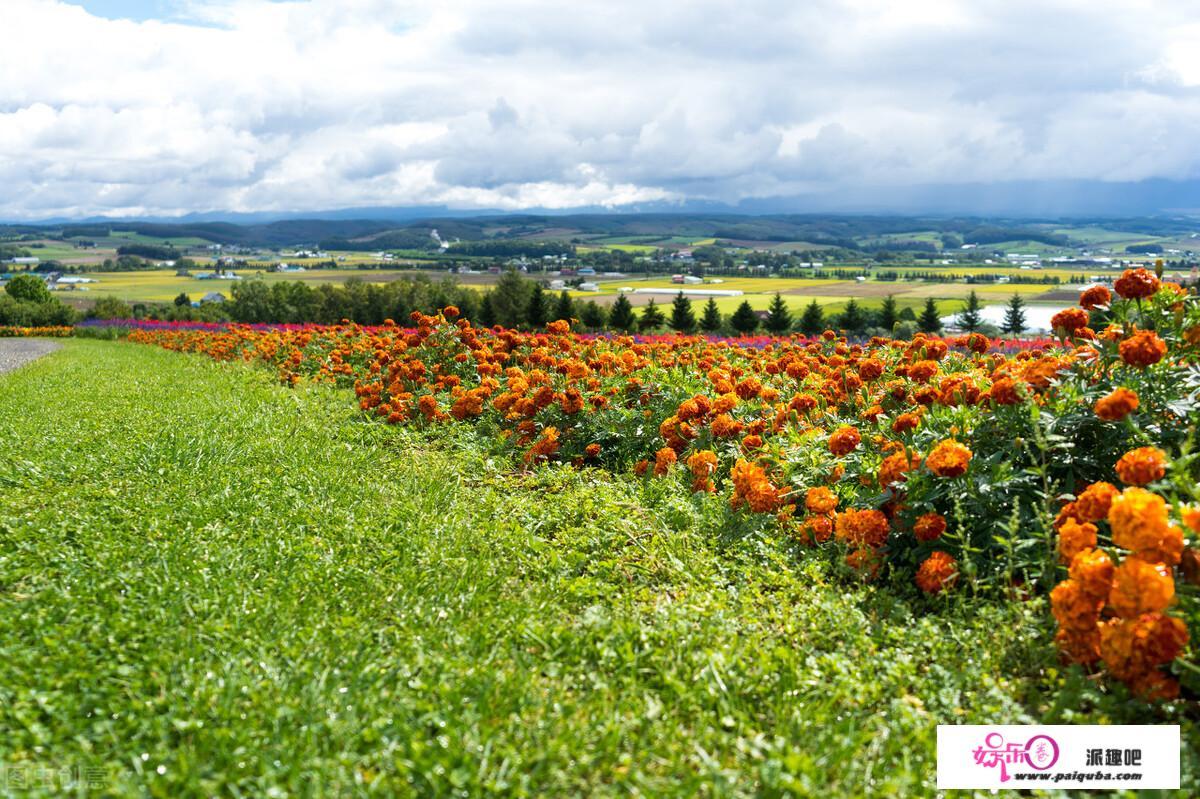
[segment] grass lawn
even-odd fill
[[[820,558],[800,556],[783,543],[714,528],[712,507],[670,486],[561,467],[517,473],[465,432],[421,434],[370,422],[355,410],[349,391],[275,386],[268,372],[130,344],[67,340],[63,350],[0,378],[0,766],[6,779],[21,775],[48,796],[63,787],[35,781],[46,773],[91,777],[94,794],[177,796],[330,794],[471,795],[492,791],[520,795],[931,795],[936,723],[1153,721],[1154,712],[1056,667],[1046,602],[1004,603],[959,596],[928,603],[878,587],[834,582]],[[1196,755],[1184,755],[1184,786],[1197,787]]]

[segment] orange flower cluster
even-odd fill
[[[753,512],[768,513],[776,510],[780,506],[781,498],[779,489],[773,485],[761,466],[739,458],[732,469],[731,476],[734,488],[731,498],[731,506],[736,509],[744,504]]]
[[[1118,477],[1125,483],[1129,485],[1142,486],[1160,479],[1165,475],[1166,468],[1168,461],[1165,453],[1156,447],[1149,446],[1137,448],[1125,453],[1117,462],[1115,467]]]
[[[1124,271],[1120,278],[1116,280],[1114,287],[1118,295],[1126,299],[1139,299],[1149,297],[1158,292],[1161,283],[1154,273],[1144,268],[1132,268]]]
[[[1110,483],[1095,483],[1063,510],[1068,514],[1059,527],[1059,550],[1070,563],[1068,579],[1056,586],[1051,593],[1051,607],[1059,628],[1055,638],[1063,655],[1071,661],[1090,666],[1102,661],[1108,673],[1129,685],[1134,692],[1147,699],[1168,699],[1178,695],[1179,683],[1161,668],[1181,654],[1189,639],[1186,624],[1180,619],[1166,614],[1177,594],[1171,566],[1180,563],[1183,550],[1182,530],[1170,523],[1167,504],[1162,497],[1135,486],[1118,493]],[[1097,522],[1103,520],[1109,525],[1113,544],[1129,552],[1117,566],[1097,544]]]
[[[920,566],[915,579],[919,588],[926,593],[935,594],[945,589],[951,588],[958,578],[958,565],[954,558],[945,552],[939,550],[933,552],[924,560]]]
[[[1122,360],[1129,365],[1140,368],[1144,368],[1159,362],[1167,354],[1167,344],[1153,331],[1141,331],[1120,342],[1118,350]]]
[[[1123,387],[1119,387],[1097,401],[1094,407],[1095,415],[1104,421],[1119,421],[1138,409],[1139,405],[1138,395],[1132,390]]]
[[[215,358],[269,363],[284,382],[314,381],[354,388],[361,409],[392,424],[469,424],[496,436],[515,458],[531,467],[547,462],[596,466],[689,485],[694,492],[725,497],[737,513],[764,514],[753,521],[813,544],[828,543],[865,572],[922,563],[923,585],[947,590],[956,578],[994,570],[990,513],[977,513],[1006,464],[996,454],[1023,447],[1019,431],[1035,414],[1065,413],[1087,392],[1099,392],[1094,414],[1106,423],[1128,418],[1154,432],[1178,424],[1163,411],[1160,390],[1200,355],[1200,322],[1191,299],[1146,271],[1123,274],[1115,297],[1100,286],[1084,291],[1080,307],[1056,316],[1056,326],[1071,333],[1069,342],[1046,341],[1007,349],[979,334],[944,339],[921,334],[908,341],[877,338],[855,344],[831,331],[813,339],[793,337],[723,340],[692,336],[577,336],[564,321],[533,332],[476,328],[453,309],[410,316],[411,325],[368,328],[350,324],[279,329],[139,330],[130,339]],[[1136,496],[1099,481],[1081,492],[1055,522],[1061,559],[1100,580],[1098,548],[1112,539],[1148,562],[1200,572],[1200,560],[1147,510],[1136,510]],[[1133,452],[1116,469],[1125,485],[1146,485],[1160,478],[1167,460],[1157,450]],[[1082,457],[1050,488],[1064,494],[1082,479],[1114,479]],[[1078,652],[1099,652],[1098,625],[1114,614],[1106,592],[1089,636],[1064,642]],[[1114,322],[1092,338],[1086,311],[1103,307]],[[966,506],[947,537],[945,512]],[[1165,434],[1153,440],[1173,454],[1179,439]],[[1109,429],[1114,438],[1138,431],[1128,423]],[[971,471],[972,481],[953,481]],[[1148,315],[1133,317],[1135,305]]]
[[[930,471],[939,477],[953,478],[965,474],[973,454],[969,448],[959,442],[951,440],[939,442],[930,452],[925,460],[925,464]]]

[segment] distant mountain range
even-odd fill
[[[930,184],[910,186],[881,186],[837,189],[799,196],[747,199],[731,204],[704,200],[666,201],[611,207],[598,206],[563,209],[534,208],[515,213],[498,209],[457,209],[435,205],[345,208],[322,210],[246,212],[206,211],[177,216],[48,218],[31,221],[0,219],[0,224],[71,224],[145,222],[180,224],[223,222],[241,225],[259,225],[283,220],[384,221],[399,224],[420,220],[494,217],[502,215],[529,216],[624,215],[635,214],[801,215],[824,214],[1002,217],[1027,220],[1200,215],[1200,180],[1173,180],[1154,179],[1135,182],[1077,181],[1015,181],[980,184]]]

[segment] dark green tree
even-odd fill
[[[525,311],[525,321],[531,328],[538,329],[544,326],[548,322],[549,309],[544,290],[540,282],[535,282],[529,296]]]
[[[920,330],[927,333],[939,333],[942,329],[942,325],[936,302],[931,298],[927,298],[924,308],[917,321]]]
[[[917,322],[917,313],[910,307],[905,307],[898,312],[898,319],[901,321]]]
[[[606,322],[606,316],[604,308],[594,301],[590,300],[583,305],[580,315],[580,320],[584,326],[590,330],[598,330],[604,327]]]
[[[189,295],[185,292],[181,292],[174,300],[174,305],[178,307],[190,306],[191,302]]]
[[[54,299],[45,282],[40,278],[30,275],[17,275],[9,280],[5,286],[6,293],[14,299],[18,301],[38,303],[49,303]]]
[[[611,306],[608,323],[611,328],[628,333],[635,327],[637,320],[632,306],[625,294],[619,294]]]
[[[759,318],[751,306],[748,301],[743,301],[737,308],[730,318],[730,323],[734,330],[742,335],[747,335],[754,332],[758,328],[759,322]]]
[[[878,314],[878,326],[888,331],[892,331],[898,319],[897,304],[893,295],[888,294],[884,299]]]
[[[768,310],[768,315],[764,323],[764,327],[773,334],[785,334],[791,330],[793,323],[793,319],[786,302],[782,300],[780,293],[776,292]]]
[[[976,292],[973,289],[969,294],[966,306],[956,319],[956,323],[960,329],[970,332],[976,332],[983,325],[983,320],[980,311],[982,307]]]
[[[691,333],[696,330],[697,322],[690,300],[680,290],[673,302],[670,324],[671,328],[681,333]]]
[[[513,269],[508,269],[502,275],[491,295],[492,310],[495,316],[495,323],[507,328],[516,328],[525,321],[529,302],[530,292],[529,282]]]
[[[848,333],[861,333],[867,327],[868,319],[866,315],[858,304],[855,298],[850,298],[838,319],[838,323],[841,328]]]
[[[665,317],[652,298],[651,298],[648,304],[644,307],[637,324],[639,332],[645,332],[652,331],[662,327],[666,321]]]
[[[480,301],[476,319],[472,320],[477,327],[490,328],[496,324],[496,314],[493,307],[492,292],[486,292],[482,297]]]
[[[710,333],[715,333],[721,328],[722,322],[722,318],[714,298],[710,297],[705,305],[703,314],[700,322],[700,326],[703,331]]]
[[[802,315],[798,325],[801,332],[809,336],[816,336],[823,332],[825,328],[824,312],[818,302],[814,299],[809,304]]]
[[[565,290],[560,293],[557,299],[551,315],[551,321],[564,320],[571,320],[575,315],[575,311],[574,304],[568,292]]]
[[[1020,294],[1014,293],[1008,304],[1005,314],[1004,322],[1002,328],[1003,332],[1009,333],[1015,335],[1020,335],[1027,327],[1026,316],[1024,310],[1025,304],[1023,299]]]
[[[90,314],[93,318],[102,319],[127,319],[133,317],[133,312],[127,304],[116,298],[112,297],[105,297],[98,300],[93,307]]]

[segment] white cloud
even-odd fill
[[[1195,55],[1200,36],[1189,2],[981,0],[814,0],[709,0],[669,5],[613,0],[435,0],[187,1],[181,21],[106,20],[57,0],[2,0],[0,26],[6,34],[0,57],[0,217],[235,210],[308,210],[371,205],[443,204],[511,209],[691,199],[736,200],[874,186],[1067,179],[1129,180],[1200,177],[1200,62]]]

